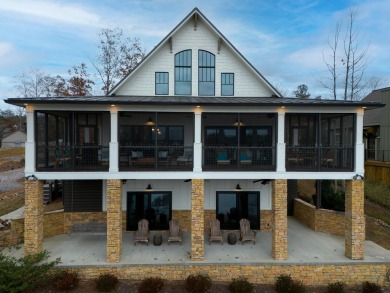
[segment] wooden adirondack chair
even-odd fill
[[[149,233],[150,235],[149,228],[149,224],[148,220],[144,219],[143,219],[138,222],[138,229],[135,233],[134,241],[134,245],[136,245],[137,242],[146,242],[147,246],[149,242]]]
[[[180,228],[179,221],[175,219],[172,219],[169,223],[169,229],[168,244],[168,246],[170,242],[180,242],[180,246],[182,243],[182,237],[181,232],[182,232]]]
[[[223,231],[221,231],[220,226],[220,221],[217,219],[211,219],[210,222],[210,226],[209,241],[209,245],[211,245],[211,241],[220,241],[222,244],[223,246]]]
[[[256,231],[250,229],[250,221],[246,219],[241,219],[240,222],[240,236],[241,244],[246,241],[253,241],[255,245],[256,239]]]

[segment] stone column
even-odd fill
[[[272,255],[275,260],[284,260],[288,258],[287,243],[287,180],[283,179],[277,179],[272,181],[272,201],[273,219],[272,242]]]
[[[192,190],[191,227],[191,260],[196,261],[204,261],[204,179],[192,179]]]
[[[118,180],[107,180],[107,263],[119,262],[121,257],[122,247],[122,207],[121,184],[121,180]]]
[[[25,213],[24,211],[25,218],[24,223],[25,227],[24,232],[24,251],[25,255],[38,253],[43,250],[43,185],[43,180],[38,180],[34,181],[26,180],[25,183]]]
[[[349,258],[355,260],[363,259],[364,257],[365,226],[364,203],[364,180],[346,180],[345,193],[345,255]]]

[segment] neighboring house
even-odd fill
[[[379,102],[386,105],[385,107],[368,110],[365,112],[364,121],[364,136],[366,153],[365,158],[369,160],[375,160],[389,162],[390,160],[390,88],[384,88],[382,89],[374,90],[361,101],[364,102]]]
[[[23,147],[25,146],[25,143],[27,139],[27,135],[25,132],[17,130],[11,133],[4,135],[2,140],[1,143],[1,147],[4,148]]]
[[[41,198],[43,180],[63,180],[63,197],[65,213],[69,214],[67,225],[107,218],[107,262],[120,262],[122,247],[122,231],[136,230],[138,221],[143,218],[148,219],[152,230],[166,230],[170,219],[178,219],[183,229],[191,232],[191,260],[204,260],[204,232],[212,218],[220,219],[222,229],[238,229],[238,219],[248,218],[253,229],[268,230],[272,233],[272,257],[277,260],[287,259],[287,192],[288,179],[346,179],[346,235],[345,254],[352,259],[362,259],[364,252],[364,189],[360,175],[364,175],[363,109],[381,107],[381,103],[365,101],[361,102],[283,98],[278,92],[237,50],[198,9],[193,9],[145,58],[136,68],[115,86],[108,96],[98,97],[12,98],[5,101],[10,104],[27,107],[26,177],[26,212],[25,253],[32,253],[42,249],[42,215]]]

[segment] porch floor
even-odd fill
[[[163,231],[163,244],[155,247],[151,241],[149,245],[138,243],[134,247],[132,231],[123,233],[122,252],[121,262],[113,264],[106,262],[106,235],[60,235],[44,239],[44,249],[51,252],[51,260],[61,256],[61,266],[77,267],[100,266],[149,265],[182,264],[193,264],[197,263],[206,264],[306,264],[336,264],[369,263],[385,263],[390,264],[390,251],[370,241],[365,241],[365,260],[352,261],[344,255],[344,238],[313,231],[294,218],[288,217],[288,261],[275,261],[272,257],[272,232],[258,232],[255,245],[251,242],[245,242],[243,246],[237,241],[237,245],[229,245],[226,240],[228,232],[224,233],[225,245],[215,242],[208,244],[208,236],[205,234],[205,261],[199,262],[190,260],[190,232],[184,233],[183,238],[183,244],[175,243],[167,244],[167,232]],[[2,251],[20,258],[23,254],[23,246],[19,249],[13,248]],[[152,232],[151,240],[154,234],[159,232]],[[234,232],[238,239],[238,232]]]

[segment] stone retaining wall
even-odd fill
[[[316,207],[300,199],[295,199],[294,204],[294,216],[304,224],[310,228],[315,231],[327,233],[333,235],[344,237],[345,235],[345,216],[343,212],[341,212],[323,209],[316,209]]]
[[[291,265],[287,264],[283,265],[271,264],[247,265],[242,264],[204,265],[190,264],[192,265],[152,265],[148,266],[144,265],[129,266],[125,265],[115,266],[65,268],[68,270],[75,271],[79,273],[81,277],[88,279],[97,278],[100,274],[110,273],[115,275],[121,279],[128,279],[141,280],[147,277],[160,277],[169,280],[185,280],[190,274],[207,273],[213,281],[217,281],[230,282],[232,278],[236,278],[242,276],[246,276],[249,282],[260,284],[274,284],[276,277],[282,274],[289,274],[294,279],[300,280],[306,285],[326,285],[332,282],[340,281],[350,285],[359,285],[364,281],[374,282],[380,285],[390,285],[389,276],[390,268],[390,264],[363,264],[329,265],[325,264],[311,265]]]

